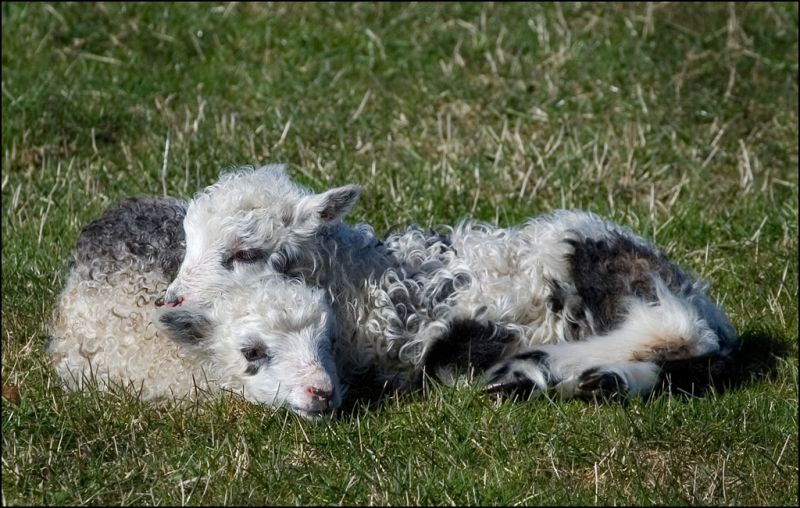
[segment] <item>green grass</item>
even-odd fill
[[[2,384],[20,390],[20,402],[2,401],[2,504],[798,504],[798,173],[797,4],[138,4],[2,4]],[[114,202],[136,193],[187,196],[215,180],[222,167],[286,160],[297,180],[317,190],[352,182],[365,186],[350,221],[372,223],[380,234],[412,222],[425,226],[453,222],[465,216],[511,225],[558,207],[585,207],[629,226],[661,245],[673,259],[706,278],[743,337],[744,349],[734,387],[701,398],[661,397],[600,406],[576,401],[500,401],[472,390],[431,385],[429,393],[394,396],[379,407],[358,406],[341,420],[315,423],[226,396],[200,408],[155,407],[137,401],[130,393],[64,393],[44,358],[45,326],[79,230]]]

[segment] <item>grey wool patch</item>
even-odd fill
[[[174,278],[183,259],[185,251],[185,240],[183,222],[186,210],[185,203],[172,197],[133,197],[124,200],[105,211],[102,216],[85,227],[79,235],[74,257],[77,267],[91,267],[90,274],[94,276],[115,271],[125,267],[133,267],[142,272],[158,270],[169,280]]]

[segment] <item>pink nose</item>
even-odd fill
[[[179,306],[183,303],[184,299],[181,295],[177,297],[173,297],[165,298],[165,303],[164,303],[166,307],[175,307]]]
[[[329,402],[333,397],[333,390],[329,388],[325,389],[319,388],[315,386],[311,386],[306,389],[306,391],[311,398],[318,400],[325,402]]]

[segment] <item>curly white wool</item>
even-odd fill
[[[142,273],[135,269],[117,271],[101,281],[84,278],[80,270],[71,271],[54,310],[53,318],[48,328],[49,340],[47,352],[59,378],[71,389],[81,389],[85,383],[95,380],[104,388],[111,384],[129,385],[141,393],[141,397],[146,400],[169,396],[183,397],[208,391],[214,380],[207,377],[204,360],[195,349],[184,347],[169,338],[158,325],[156,301],[163,293],[169,281],[156,272]]]
[[[639,383],[640,372],[660,373],[659,361],[711,354],[729,354],[737,345],[736,333],[722,312],[706,297],[704,284],[681,271],[653,246],[626,229],[588,212],[562,210],[530,220],[518,229],[464,221],[443,235],[414,228],[379,241],[370,225],[346,226],[341,220],[359,197],[357,186],[343,186],[316,195],[290,181],[282,166],[247,168],[229,173],[190,201],[185,222],[187,254],[166,296],[171,301],[205,304],[236,281],[264,272],[299,278],[330,293],[339,326],[336,350],[340,373],[347,378],[369,371],[399,387],[415,386],[426,367],[447,367],[430,363],[433,357],[455,362],[439,354],[443,344],[453,345],[452,358],[466,355],[470,363],[496,363],[489,371],[492,386],[531,383],[572,395],[606,389],[609,382],[636,385],[632,391],[642,393],[655,386],[653,375]],[[664,307],[678,309],[681,316],[622,348],[610,348],[618,354],[599,363],[563,361],[575,356],[593,358],[592,349],[613,343],[616,331],[634,327],[638,315],[657,319]],[[715,346],[701,350],[692,346],[710,331],[715,338]],[[466,323],[473,336],[452,337]],[[546,368],[546,374],[525,374]]]

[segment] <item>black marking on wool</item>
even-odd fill
[[[573,247],[573,252],[567,255],[571,278],[582,304],[591,314],[594,321],[595,333],[603,333],[614,328],[623,320],[625,308],[624,298],[634,296],[649,302],[657,301],[652,276],[658,276],[670,290],[679,295],[687,292],[691,285],[691,279],[669,260],[665,254],[654,247],[643,245],[620,233],[612,232],[603,239],[579,238],[564,240]]]
[[[159,322],[163,324],[168,335],[171,339],[184,344],[194,345],[210,335],[213,328],[212,322],[203,314],[189,310],[180,309],[165,311],[159,318]]]
[[[430,371],[443,367],[450,367],[467,368],[471,366],[480,371],[486,370],[499,360],[506,346],[518,337],[514,332],[493,322],[481,322],[470,320],[455,320],[451,325],[448,333],[439,338],[428,350],[424,360],[426,369]]]
[[[229,255],[224,258],[222,262],[222,266],[228,271],[233,271],[233,265],[234,259],[232,255]]]
[[[564,309],[567,297],[567,293],[563,287],[555,280],[548,281],[550,288],[550,293],[547,298],[547,303],[551,311],[555,313],[559,313]]]
[[[567,325],[565,331],[567,340],[580,340],[594,333],[592,326],[592,321],[587,314],[587,309],[576,289],[573,285],[562,284],[555,280],[547,280],[550,291],[546,301],[551,311],[562,316]]]
[[[546,363],[548,356],[546,352],[538,350],[529,350],[515,355],[511,358],[514,360],[529,361],[538,364]]]
[[[124,200],[107,209],[100,217],[83,228],[78,238],[74,257],[76,266],[90,266],[90,276],[97,277],[134,266],[138,271],[147,272],[157,269],[169,280],[174,279],[185,253],[185,238],[183,223],[186,207],[182,201],[168,197],[133,197]]]

